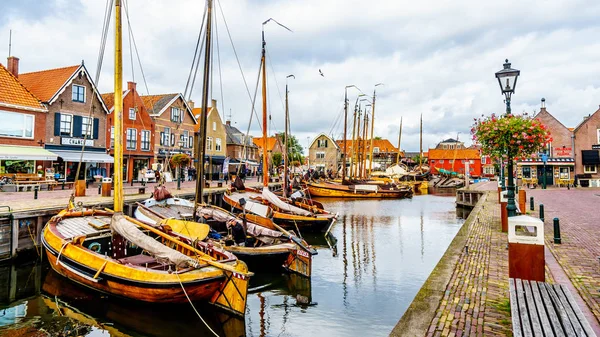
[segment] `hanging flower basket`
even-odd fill
[[[513,159],[520,160],[527,158],[540,152],[553,140],[547,127],[538,120],[531,117],[526,114],[522,115],[505,115],[498,118],[494,113],[490,116],[476,119],[471,130],[474,142],[481,146],[483,154],[488,155],[497,159],[505,159],[509,157]]]

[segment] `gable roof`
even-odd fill
[[[323,136],[327,138],[330,142],[336,146],[338,150],[342,150],[340,148],[340,146],[333,138],[329,136],[324,133],[321,133],[315,137],[310,143],[309,148],[311,148],[316,141],[317,141],[319,137]]]
[[[77,65],[59,68],[45,70],[34,72],[19,74],[19,80],[44,103],[51,104],[57,99],[72,82],[74,78],[80,74],[86,76],[92,87],[105,112],[109,112],[95,84],[89,75],[89,73],[83,63],[81,65]]]
[[[161,115],[179,98],[183,101],[184,106],[193,119],[194,123],[199,123],[195,116],[191,108],[183,97],[183,95],[179,93],[173,93],[169,94],[150,95],[140,96],[144,105],[149,113],[151,117],[157,117]]]
[[[477,149],[470,149],[429,149],[428,157],[430,160],[445,159],[481,159],[480,151]]]
[[[566,129],[570,131],[568,127],[567,127],[559,120],[556,117],[546,110],[546,108],[542,108],[537,114],[535,114],[533,118],[537,119],[542,117],[539,115],[546,116],[547,116],[559,123],[559,125]]]
[[[101,96],[105,104],[109,110],[109,112],[112,112],[114,109],[114,92],[110,92],[112,93],[107,93],[101,94]],[[124,90],[123,93],[123,99],[129,94],[130,90]]]
[[[274,148],[277,142],[277,138],[274,136],[270,137],[267,137],[267,152],[272,151],[273,151]],[[261,138],[253,138],[253,142],[258,148],[262,149],[263,147],[263,141],[264,143],[263,137],[259,137]]]
[[[224,124],[227,136],[226,139],[226,144],[238,145],[243,146],[244,144],[244,139],[247,147],[258,148],[258,147],[253,141],[251,136],[244,137],[244,133],[243,133],[237,128],[230,125]]]
[[[585,124],[590,120],[591,120],[593,116],[600,112],[600,109],[599,109],[594,112],[594,113],[589,115],[577,126],[575,128],[573,132],[575,133],[576,132]]]
[[[390,153],[398,153],[398,148],[393,145],[389,140],[385,139],[373,139],[373,148],[378,148],[379,152]],[[352,150],[352,146],[353,144],[352,140],[347,140],[347,150],[348,152]],[[371,141],[370,139],[366,139],[366,147],[367,151],[370,151]],[[338,140],[337,143],[339,147],[343,151],[344,144],[344,140]]]
[[[3,106],[43,112],[47,112],[47,110],[37,97],[30,91],[11,73],[0,63],[0,89],[0,106]]]

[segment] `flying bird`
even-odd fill
[[[321,70],[320,68],[319,71],[319,72],[322,77],[324,77],[324,75]]]

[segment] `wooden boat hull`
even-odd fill
[[[393,190],[380,190],[376,192],[364,191],[356,191],[352,190],[346,186],[342,185],[337,186],[332,184],[316,184],[308,183],[307,187],[311,196],[324,197],[353,198],[404,198],[412,196],[412,191],[403,189]]]

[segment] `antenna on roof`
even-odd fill
[[[12,56],[11,55],[12,38],[12,30],[9,30],[9,50],[8,57]]]
[[[231,121],[232,117],[231,109],[230,107],[230,111],[229,114],[225,117],[228,117],[228,120]]]

